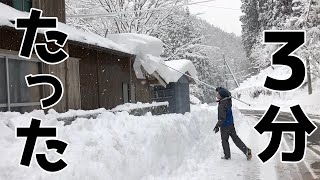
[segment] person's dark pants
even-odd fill
[[[222,143],[223,148],[225,157],[228,158],[232,157],[231,156],[230,151],[229,141],[229,137],[230,135],[232,139],[236,146],[245,154],[246,154],[248,149],[247,147],[238,136],[236,133],[236,131],[234,125],[228,125],[230,126],[220,128]]]

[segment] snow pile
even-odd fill
[[[207,135],[212,135],[212,130],[213,124],[217,121],[213,117],[217,116],[215,110],[209,111],[206,109],[196,108],[193,113],[184,115],[170,115],[154,116],[148,115],[141,117],[132,116],[125,112],[114,114],[110,112],[104,112],[95,119],[77,119],[72,125],[64,127],[62,122],[56,121],[57,115],[52,111],[45,115],[43,111],[36,111],[22,115],[18,113],[1,113],[0,130],[0,149],[1,153],[0,174],[0,179],[29,179],[115,179],[140,179],[148,175],[159,176],[164,173],[169,173],[179,167],[187,154],[201,142],[208,141]],[[30,169],[19,165],[21,155],[25,142],[24,138],[15,139],[14,127],[10,129],[7,125],[9,121],[16,127],[29,126],[31,117],[43,119],[42,126],[58,126],[58,138],[70,143],[63,157],[69,165],[64,171],[54,174],[45,173],[38,167],[34,155]],[[46,152],[43,138],[39,138],[36,147],[35,152]],[[199,149],[196,155],[205,157],[203,153],[213,147],[206,145],[205,149]],[[49,159],[53,161],[61,158],[50,151]],[[221,145],[216,142],[216,146]]]
[[[314,80],[312,85],[314,94],[310,96],[308,94],[308,88],[306,84],[300,88],[293,91],[287,92],[281,92],[271,91],[265,88],[264,86],[267,76],[271,76],[269,77],[282,80],[288,79],[291,75],[292,72],[290,68],[286,67],[277,67],[273,68],[269,67],[261,72],[257,75],[250,78],[240,84],[240,87],[232,91],[233,95],[239,98],[244,101],[251,103],[253,105],[250,107],[234,100],[234,102],[238,108],[251,109],[266,110],[271,104],[279,106],[282,108],[282,111],[290,112],[290,107],[295,105],[300,104],[305,112],[313,114],[319,114],[320,104],[319,100],[320,84],[320,80]]]
[[[276,67],[273,69],[272,67],[268,67],[260,72],[258,75],[250,77],[250,78],[241,83],[239,88],[235,89],[235,91],[242,91],[240,90],[256,87],[263,87],[267,76],[269,76],[272,78],[278,79],[280,80],[284,80],[290,77],[290,76],[292,72],[290,68],[288,67]]]
[[[70,180],[87,179],[102,180],[106,179],[119,180],[125,179],[129,180],[180,179],[275,179],[269,176],[275,174],[274,162],[263,165],[255,157],[252,162],[247,162],[245,156],[231,141],[232,161],[221,160],[222,150],[220,134],[214,134],[212,130],[217,121],[217,107],[204,105],[191,106],[193,112],[184,114],[170,114],[158,116],[147,115],[140,117],[130,115],[126,112],[113,113],[101,109],[96,111],[102,113],[95,119],[79,118],[69,126],[63,126],[63,122],[57,122],[58,114],[52,110],[47,114],[42,111],[35,111],[23,114],[17,113],[0,113],[0,180],[10,180],[27,179],[31,180],[46,179],[66,179]],[[58,139],[70,143],[62,157],[68,163],[68,167],[59,173],[46,173],[38,167],[34,153],[30,168],[19,166],[21,155],[25,142],[25,138],[15,138],[15,127],[28,127],[32,117],[43,120],[41,126],[53,126],[58,127]],[[268,142],[268,136],[260,137],[253,129],[256,120],[243,116],[238,109],[233,108],[235,124],[239,137],[255,152],[260,152]],[[47,152],[49,160],[53,162],[61,158],[52,151],[46,150],[43,138],[38,138],[35,153]],[[82,114],[86,111],[78,111],[70,114]]]
[[[195,95],[190,94],[190,103],[195,105],[199,105],[202,104],[201,100],[194,96]]]
[[[134,109],[145,108],[161,106],[169,106],[169,103],[167,102],[160,102],[144,103],[139,102],[135,104],[133,103],[128,103],[121,105],[120,105],[116,107],[111,110],[112,112],[119,111],[129,111]]]
[[[99,108],[101,109],[91,110],[70,110],[67,112],[63,113],[59,113],[52,109],[51,109],[47,112],[49,113],[56,116],[57,118],[61,118],[76,117],[80,117],[88,115],[99,114],[104,113],[102,112],[107,112],[107,110],[103,108]]]

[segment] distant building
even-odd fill
[[[159,59],[160,54],[143,54],[144,50],[140,52],[130,49],[130,47],[135,47],[139,49],[139,44],[135,44],[134,38],[138,38],[141,41],[152,37],[146,38],[146,36],[134,34],[111,35],[107,39],[91,33],[83,32],[65,24],[65,1],[61,0],[0,0],[0,111],[8,111],[27,112],[36,109],[40,109],[40,105],[39,100],[50,95],[51,91],[50,87],[45,86],[28,88],[24,80],[25,75],[32,74],[53,74],[60,78],[64,85],[65,93],[63,99],[53,108],[59,112],[65,112],[71,109],[81,109],[88,110],[100,108],[111,109],[118,105],[125,103],[163,101],[164,99],[155,99],[154,94],[159,85],[173,89],[175,93],[176,99],[169,100],[169,106],[170,112],[183,113],[190,110],[190,103],[187,96],[189,89],[189,79],[176,72],[172,75],[172,70],[164,65],[161,69],[156,66],[149,63]],[[65,48],[71,57],[63,63],[56,65],[47,65],[41,62],[33,52],[31,60],[19,58],[18,55],[23,35],[23,31],[17,31],[12,23],[16,18],[22,15],[27,16],[28,14],[20,12],[21,11],[29,11],[31,7],[37,8],[43,10],[43,16],[58,17],[59,21],[58,29],[69,34],[69,39]],[[180,66],[180,70],[184,73],[196,74],[195,69],[190,61],[183,60],[187,65]],[[36,42],[43,42],[44,38],[43,34],[39,33]],[[147,45],[162,49],[161,43],[153,43]],[[174,76],[173,80],[167,77]],[[10,8],[9,6],[13,7],[19,11]],[[186,108],[180,108],[185,104]]]

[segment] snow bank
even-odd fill
[[[6,180],[25,179],[109,179],[139,179],[149,176],[158,176],[169,173],[179,167],[183,163],[184,159],[199,143],[208,142],[219,136],[213,136],[212,132],[212,128],[216,120],[216,108],[211,109],[199,106],[193,108],[193,113],[188,113],[184,115],[177,114],[157,116],[148,115],[141,117],[132,116],[125,112],[115,114],[108,112],[104,112],[95,119],[88,119],[78,118],[72,125],[64,127],[62,122],[56,121],[57,115],[53,112],[46,115],[41,111],[35,111],[30,113],[22,114],[16,113],[12,114],[0,113],[0,149],[1,153],[0,172],[0,179]],[[42,126],[58,126],[58,138],[70,143],[63,157],[66,162],[68,162],[68,167],[60,173],[51,174],[43,172],[37,165],[35,158],[33,157],[30,168],[19,166],[20,158],[25,142],[24,138],[14,139],[14,130],[8,127],[5,122],[11,122],[15,127],[28,126],[32,117],[43,119]],[[196,155],[196,160],[200,160],[206,158],[204,152],[211,151],[212,145],[207,145],[199,149]],[[35,152],[46,152],[43,139],[39,137]],[[60,157],[49,151],[49,156],[50,160],[55,161]],[[221,146],[217,142],[216,147]]]
[[[95,119],[87,119],[79,118],[69,126],[63,126],[63,123],[56,121],[58,116],[54,111],[50,111],[46,116],[43,111],[36,111],[29,113],[22,114],[16,113],[0,113],[0,149],[1,153],[0,172],[0,179],[6,180],[25,179],[98,179],[109,179],[118,180],[127,179],[131,180],[140,179],[151,179],[170,175],[174,171],[183,168],[188,168],[190,162],[195,163],[205,160],[209,154],[221,154],[220,136],[212,133],[212,128],[217,121],[216,107],[210,107],[206,105],[200,105],[196,106],[192,106],[192,113],[188,113],[184,115],[176,114],[156,116],[148,115],[140,117],[131,116],[126,112],[116,113],[104,112]],[[58,138],[70,143],[63,157],[66,162],[68,162],[68,167],[60,173],[49,174],[42,171],[38,166],[33,155],[30,169],[19,165],[20,158],[25,142],[24,138],[14,139],[14,127],[28,126],[32,117],[43,119],[42,126],[58,126]],[[39,137],[35,152],[46,152],[43,139]],[[49,156],[50,160],[55,161],[60,157],[49,151]],[[239,124],[242,119],[237,110],[235,110],[236,123]],[[12,123],[13,127],[8,127],[8,122]],[[79,110],[78,115],[84,112]]]
[[[190,100],[191,104],[198,105],[202,104],[201,100],[194,96],[195,95],[190,94]]]
[[[184,115],[178,114],[170,114],[158,116],[146,115],[141,117],[131,116],[126,112],[112,113],[105,110],[95,110],[101,113],[96,119],[79,118],[68,126],[63,126],[64,122],[58,122],[56,118],[62,115],[50,110],[47,115],[42,111],[35,111],[23,114],[17,113],[0,113],[0,180],[15,180],[26,179],[31,180],[48,179],[89,180],[93,179],[98,180],[110,179],[115,180],[134,180],[201,179],[205,180],[218,179],[275,179],[269,176],[275,174],[275,162],[262,165],[258,159],[254,158],[251,162],[247,162],[243,153],[230,141],[230,145],[232,153],[232,161],[221,160],[222,150],[220,134],[214,134],[212,130],[217,121],[217,106],[197,105],[191,106],[192,112]],[[15,138],[15,127],[28,127],[32,117],[43,119],[41,126],[53,126],[58,127],[58,139],[66,141],[69,145],[62,157],[69,165],[63,171],[56,173],[47,173],[39,168],[33,154],[30,168],[19,166],[21,155],[25,142],[25,138]],[[239,137],[256,153],[262,151],[268,143],[268,136],[261,137],[253,129],[256,119],[246,117],[240,113],[238,109],[233,108],[235,124]],[[51,151],[46,151],[43,137],[38,139],[34,153],[41,153],[46,152],[50,161],[56,161],[61,157]],[[74,112],[70,114],[82,114],[86,111]]]
[[[152,107],[163,106],[167,106],[170,104],[167,102],[160,102],[144,103],[139,102],[137,103],[128,103],[121,105],[120,105],[116,107],[111,110],[112,112],[119,111],[129,111],[134,109],[145,108]]]
[[[267,76],[269,76],[276,79],[283,80],[284,80],[290,77],[292,73],[291,69],[288,67],[276,67],[273,69],[272,67],[268,67],[260,72],[258,75],[250,77],[250,78],[241,83],[239,88],[238,88],[233,91],[241,91],[241,90],[250,88],[255,87],[263,87]]]
[[[240,97],[241,100],[251,103],[253,105],[250,107],[239,102],[234,100],[235,105],[239,108],[248,109],[253,109],[264,110],[268,109],[271,104],[275,105],[280,106],[282,111],[290,112],[290,107],[295,105],[300,104],[305,112],[313,114],[319,114],[320,106],[320,95],[319,97],[320,89],[320,80],[313,80],[313,95],[309,96],[307,86],[304,86],[299,89],[289,92],[281,92],[271,91],[265,88],[264,85],[267,76],[277,79],[286,79],[290,77],[292,72],[290,68],[286,67],[278,67],[272,68],[270,67],[261,71],[259,74],[248,79],[239,85],[240,87],[232,91],[233,95],[236,97]]]

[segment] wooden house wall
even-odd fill
[[[115,55],[104,53],[106,52],[98,52],[98,67],[99,89],[99,93],[100,99],[99,97],[101,107],[105,107],[109,109],[117,106],[124,103],[123,94],[123,83],[130,84],[130,57],[123,57]]]
[[[81,95],[82,109],[88,110],[92,109],[103,108],[109,109],[113,108],[118,105],[123,104],[123,92],[122,88],[124,83],[130,84],[130,76],[133,74],[130,74],[130,56],[123,56],[115,54],[108,52],[103,52],[97,49],[93,50],[87,47],[83,47],[70,43],[69,44],[69,49],[70,55],[81,59],[79,67],[80,71],[80,85]]]
[[[73,42],[68,42],[68,52],[70,56],[79,59],[70,59],[58,65],[43,65],[43,73],[50,73],[56,75],[63,82],[65,91],[63,99],[53,108],[59,112],[64,112],[70,109],[85,109],[89,110],[104,107],[108,109],[124,103],[123,96],[122,83],[128,83],[135,97],[133,98],[131,94],[128,94],[130,98],[136,100],[132,102],[150,102],[150,91],[148,81],[137,79],[133,70],[134,56],[126,54],[118,53],[114,51],[102,48],[98,49],[90,46],[82,46]],[[14,51],[17,56],[20,48],[23,32],[8,28],[0,28],[0,49],[5,49]],[[46,97],[51,94],[51,87],[45,86],[44,96]],[[38,34],[37,42],[42,42],[44,38],[42,34]]]
[[[129,92],[129,101],[134,102],[142,102],[146,103],[151,101],[150,94],[149,81],[137,79],[133,68],[134,56],[125,54],[117,53],[109,50],[101,51],[100,49],[89,47],[85,45],[80,46],[74,43],[69,43],[69,52],[71,56],[81,59],[79,67],[80,71],[80,79],[81,99],[82,109],[88,110],[92,109],[103,108],[110,109],[124,103],[123,94],[123,83],[128,84],[131,92]]]
[[[17,31],[11,30],[12,28],[1,27],[0,30],[0,49],[4,49],[14,51],[19,51],[21,45],[21,41],[23,36],[23,31]],[[18,53],[17,54],[18,56]]]
[[[133,69],[132,72],[133,75],[132,78],[132,81],[134,85],[134,89],[136,102],[149,103],[151,102],[151,97],[150,84],[147,80],[143,79],[137,79],[136,75],[134,73],[135,73]],[[132,61],[132,65],[134,62],[135,61]]]
[[[66,22],[65,5],[65,0],[32,0],[32,7],[35,8],[43,10],[43,16],[50,17],[58,17],[59,22],[63,22],[64,23]]]
[[[75,56],[80,59],[79,66],[79,74],[81,101],[81,108],[87,110],[95,109],[99,108],[99,100],[98,94],[99,92],[98,87],[97,60],[97,55],[96,51],[85,48],[83,48],[70,44],[69,45],[69,52],[71,56]]]
[[[79,76],[79,60],[72,58],[70,58],[63,63],[56,65],[48,65],[42,62],[42,74],[53,74],[57,76],[62,82],[64,86],[65,91],[64,96],[60,102],[53,108],[59,112],[64,112],[69,109],[80,109],[81,107],[80,91]],[[0,27],[0,49],[12,51],[11,54],[18,55],[20,48],[23,35],[23,31],[17,31],[12,28],[6,27]],[[44,85],[44,91],[43,93],[45,97],[49,96],[52,92],[52,88]],[[36,42],[43,42],[44,38],[43,34],[38,34]],[[37,58],[37,56],[33,53],[33,57]]]

